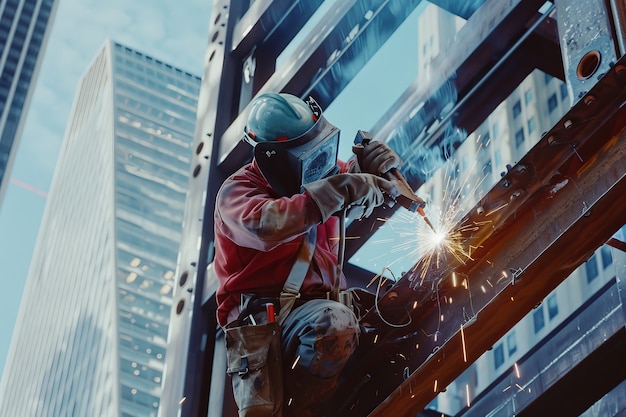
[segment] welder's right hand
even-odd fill
[[[317,205],[322,217],[322,222],[326,221],[334,214],[348,208],[350,212],[350,217],[368,217],[374,209],[385,201],[384,193],[394,198],[400,194],[392,182],[380,177],[371,174],[361,173],[347,173],[334,175],[302,186]],[[352,208],[356,209],[357,216]]]

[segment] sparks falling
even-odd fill
[[[409,271],[414,288],[422,285],[426,282],[434,282],[442,277],[443,269],[452,266],[465,263],[473,259],[471,254],[475,248],[471,245],[469,237],[484,224],[480,224],[467,220],[463,220],[463,216],[468,212],[475,203],[473,196],[479,195],[477,191],[485,180],[486,176],[464,175],[459,175],[456,161],[448,161],[442,171],[444,188],[440,208],[431,202],[427,203],[423,214],[413,213],[400,210],[391,218],[386,220],[394,232],[395,237],[394,241],[401,241],[392,248],[394,253],[401,253],[401,257],[415,262]],[[451,171],[450,166],[455,166],[455,171]],[[429,223],[425,222],[423,218],[429,218]]]

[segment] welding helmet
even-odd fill
[[[303,100],[290,94],[282,93],[264,93],[253,100],[250,106],[246,125],[244,129],[244,140],[253,146],[255,159],[263,175],[273,189],[282,196],[289,196],[299,193],[303,184],[315,181],[338,172],[337,160],[339,141],[339,129],[326,121],[318,104],[312,97]]]

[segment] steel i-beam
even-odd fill
[[[626,59],[621,59],[544,137],[458,224],[458,231],[463,230],[459,241],[470,255],[462,262],[451,256],[438,265],[426,264],[423,259],[383,296],[376,309],[370,310],[362,320],[369,329],[362,339],[360,354],[348,370],[347,378],[337,398],[338,416],[363,415],[372,409],[371,416],[395,415],[410,416],[419,411],[522,318],[626,222],[626,208],[618,202],[626,191],[626,87]],[[388,327],[382,317],[399,327]]]

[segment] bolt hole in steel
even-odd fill
[[[579,80],[584,80],[588,79],[596,72],[600,65],[601,59],[601,53],[597,50],[593,50],[586,53],[581,59],[577,67],[576,74]]]
[[[184,286],[187,281],[188,277],[188,273],[186,270],[181,276],[179,281],[179,285],[182,287]]]
[[[176,308],[176,312],[179,316],[180,315],[184,308],[185,303],[184,300],[180,300],[177,305]]]

